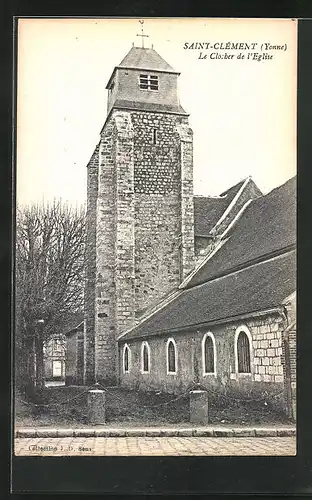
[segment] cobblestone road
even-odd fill
[[[296,455],[296,437],[237,438],[179,437],[100,437],[78,438],[15,438],[14,454],[21,456],[33,456],[37,455],[56,456],[140,456],[205,456],[220,455],[224,456],[243,455],[253,456]]]

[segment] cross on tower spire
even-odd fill
[[[144,39],[145,37],[149,37],[149,35],[144,34],[144,20],[139,20],[139,22],[141,25],[141,34],[137,34],[136,36],[140,36],[141,37],[142,47],[143,49],[144,47]]]

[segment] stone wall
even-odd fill
[[[250,329],[253,335],[254,363],[254,375],[255,381],[274,382],[283,382],[282,349],[282,335],[283,327],[281,322],[281,324],[274,322],[268,324],[266,323],[256,325],[251,327]]]
[[[286,391],[289,404],[289,414],[292,418],[296,419],[296,399],[297,379],[296,375],[297,365],[297,338],[296,315],[296,293],[294,293],[284,301],[284,303],[287,313],[288,325],[284,333],[283,354],[282,361],[285,367],[285,371],[287,378],[288,387],[286,387]],[[287,368],[287,362],[289,366]]]
[[[135,221],[135,309],[137,318],[149,307],[153,306],[160,298],[178,287],[181,279],[180,274],[180,222],[179,218],[180,208],[180,203],[178,195],[140,194],[136,194],[135,205],[136,216]]]
[[[180,142],[180,153],[181,175],[181,226],[180,230],[181,238],[181,281],[192,271],[195,265],[194,234],[194,212],[193,189],[193,131],[188,125],[187,121],[184,118],[184,122],[177,126]]]
[[[122,366],[122,356],[124,341],[120,341],[119,346],[120,352],[119,356],[120,362],[121,384],[125,386],[139,390],[159,390],[171,393],[179,393],[189,388],[191,384],[198,382],[209,389],[218,393],[223,392],[238,398],[257,397],[264,397],[277,407],[284,406],[283,392],[284,386],[283,368],[281,357],[281,337],[284,326],[282,317],[278,314],[248,319],[243,323],[235,322],[199,330],[195,332],[183,332],[172,336],[177,344],[178,369],[176,374],[167,374],[166,355],[166,342],[170,336],[151,337],[148,341],[151,353],[151,368],[150,373],[141,373],[141,351],[142,339],[127,341],[128,346],[131,350],[131,365],[129,373],[123,373]],[[235,366],[235,333],[239,327],[246,327],[250,333],[252,341],[251,350],[251,373],[237,373]],[[216,346],[216,374],[203,374],[202,337],[209,331],[214,335]]]
[[[135,234],[136,314],[139,315],[180,284],[184,276],[194,267],[194,244],[193,227],[194,223],[193,202],[193,170],[192,147],[192,132],[187,123],[187,118],[172,114],[140,112],[132,112],[131,116],[134,129],[134,148]],[[154,144],[154,129],[156,133],[156,140]]]
[[[293,387],[296,387],[296,363],[297,351],[296,346],[297,340],[296,331],[295,330],[289,332],[289,338],[290,358],[290,364],[291,382]]]
[[[84,299],[85,331],[84,344],[84,357],[83,364],[84,378],[86,383],[92,383],[94,379],[95,359],[95,296],[96,290],[95,286],[96,276],[96,219],[97,207],[98,185],[99,149],[99,144],[93,154],[87,167],[87,200],[86,223],[85,267],[86,277]]]
[[[185,275],[192,269],[194,260],[193,215],[193,194],[192,131],[188,128],[186,117],[170,114],[147,112],[129,112],[113,110],[102,131],[98,152],[98,169],[89,167],[88,194],[88,230],[91,234],[87,254],[88,277],[86,291],[86,381],[92,382],[92,370],[94,379],[110,382],[116,381],[116,357],[118,353],[116,338],[119,334],[133,326],[139,315],[178,286]]]
[[[96,215],[96,278],[94,286],[96,290],[95,311],[95,378],[101,380],[114,381],[115,353],[114,345],[116,334],[115,275],[116,257],[116,171],[115,164],[116,142],[116,132],[114,120],[110,120],[102,132],[99,150],[99,164],[97,210]]]

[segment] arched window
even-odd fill
[[[150,350],[149,346],[147,342],[143,342],[142,344],[141,353],[141,357],[142,373],[149,373],[150,369]]]
[[[251,335],[249,331],[246,327],[240,327],[236,330],[235,341],[235,353],[236,371],[239,373],[251,373],[251,339],[252,341]]]
[[[167,373],[170,374],[175,374],[177,371],[177,357],[176,344],[174,340],[175,339],[168,339],[167,344]]]
[[[123,359],[123,365],[124,373],[128,373],[130,370],[130,362],[131,352],[129,347],[126,343],[124,346]]]
[[[204,375],[209,374],[216,374],[216,350],[215,341],[214,337],[212,333],[209,332],[204,335],[202,342],[202,350],[203,372]]]

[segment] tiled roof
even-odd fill
[[[211,230],[224,212],[229,204],[228,200],[225,198],[216,198],[210,197],[194,196],[194,232],[195,236],[208,236]]]
[[[121,62],[118,67],[131,68],[138,68],[162,71],[167,72],[175,72],[173,68],[152,48],[132,47],[128,53]]]
[[[243,180],[217,197],[212,197],[194,196],[194,231],[196,236],[208,236],[212,228],[213,228],[241,188],[245,181]]]
[[[120,338],[120,342],[134,338],[165,334],[171,331],[186,331],[191,328],[224,320],[246,314],[262,311],[279,306],[285,298],[295,290],[296,282],[296,252],[292,251],[287,253],[226,276],[183,291],[169,304]]]
[[[253,200],[227,235],[228,239],[212,258],[208,259],[187,284],[188,288],[207,281],[235,269],[242,267],[246,264],[260,259],[269,254],[276,253],[295,244],[296,240],[296,178],[294,177],[281,186],[273,190],[266,195]]]
[[[221,197],[226,196],[231,202],[235,196],[246,181],[248,179],[243,179],[243,180],[239,182],[225,191],[220,194]]]

